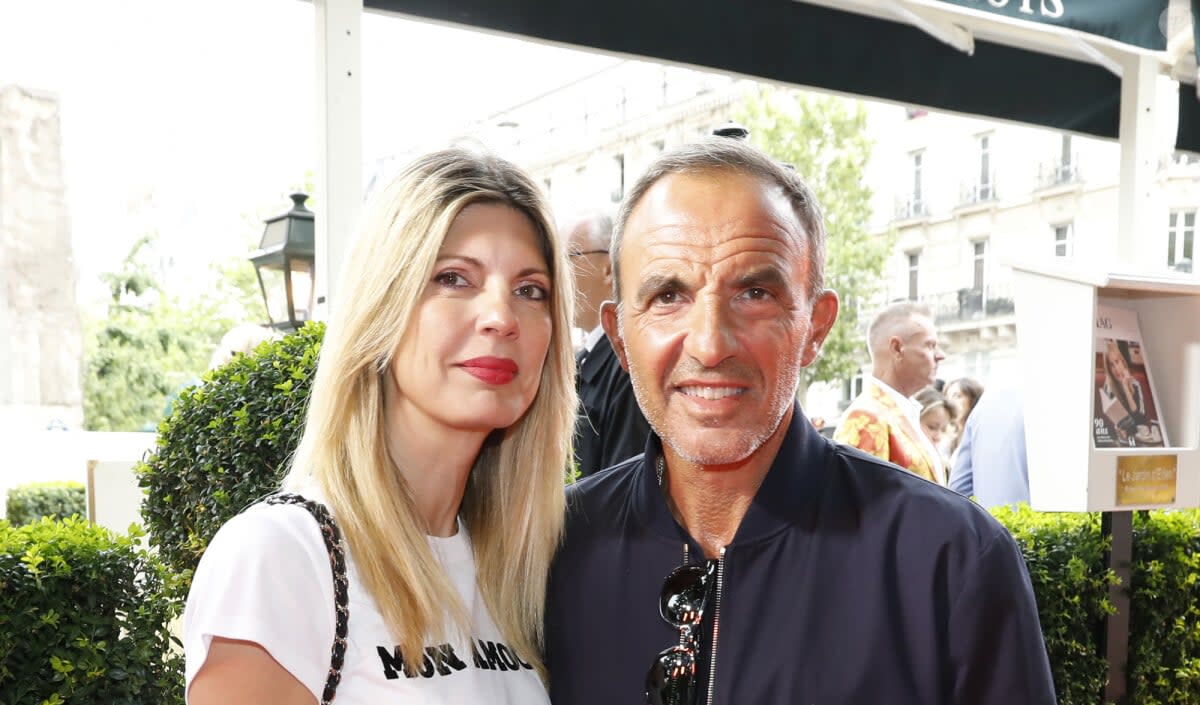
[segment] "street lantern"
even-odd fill
[[[290,331],[295,330],[312,317],[315,291],[315,235],[314,214],[303,205],[309,196],[302,193],[295,193],[290,196],[293,202],[292,210],[267,220],[259,249],[249,257],[256,270],[271,326],[279,330]]]

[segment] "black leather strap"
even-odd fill
[[[329,557],[335,596],[335,636],[331,651],[331,663],[320,705],[329,705],[333,700],[340,681],[346,653],[349,614],[348,605],[348,581],[341,533],[332,516],[324,505],[295,494],[278,494],[267,498],[263,501],[268,504],[288,504],[300,506],[306,509],[318,523]]]

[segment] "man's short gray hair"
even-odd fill
[[[905,327],[914,317],[924,317],[932,320],[932,310],[927,306],[915,301],[900,301],[888,305],[877,313],[869,325],[867,335],[869,350],[873,360],[877,352],[886,346],[891,337],[900,334],[900,329]]]
[[[586,250],[601,250],[607,252],[611,250],[611,243],[613,227],[613,218],[611,214],[602,210],[589,210],[574,214],[559,226],[559,231],[562,236],[569,239],[577,228],[586,225]]]
[[[628,193],[618,209],[614,222],[610,254],[617,302],[620,302],[620,254],[627,222],[633,210],[653,185],[666,176],[677,174],[699,174],[719,172],[733,172],[747,175],[781,187],[792,206],[806,237],[809,270],[808,293],[810,301],[814,301],[824,288],[825,245],[826,233],[822,213],[811,189],[794,170],[776,161],[760,150],[741,140],[724,137],[710,137],[699,141],[674,148],[660,155],[647,169]]]

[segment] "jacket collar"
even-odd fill
[[[824,486],[832,450],[830,442],[814,429],[797,404],[778,452],[755,497],[742,520],[731,545],[747,544],[770,536],[792,525],[811,522],[816,517],[816,508]],[[644,455],[638,461],[638,478],[633,491],[633,502],[636,514],[652,530],[672,540],[687,539],[686,530],[673,518],[657,480],[655,465],[661,453],[661,441],[656,433],[650,433]]]
[[[586,355],[578,372],[580,382],[592,383],[600,372],[604,369],[606,361],[611,358],[616,356],[606,335],[602,335]]]

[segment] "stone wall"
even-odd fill
[[[43,429],[56,421],[76,429],[82,424],[81,362],[82,358],[82,328],[76,299],[77,271],[74,260],[64,178],[58,101],[54,97],[12,85],[0,87],[0,424],[9,429]]]

